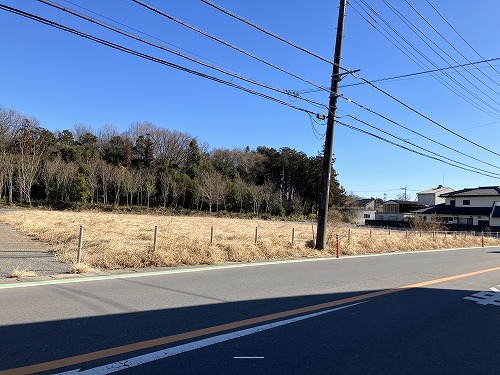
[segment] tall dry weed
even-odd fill
[[[341,253],[347,255],[459,247],[480,246],[480,238],[461,235],[457,236],[440,233],[433,235],[425,232],[421,237],[419,231],[395,231],[329,226],[327,246],[323,252],[313,249],[313,228],[311,223],[300,223],[206,217],[184,217],[153,215],[140,215],[117,213],[33,210],[26,211],[13,211],[1,215],[0,220],[13,226],[25,234],[35,237],[52,246],[59,260],[71,264],[76,260],[76,256],[80,224],[84,227],[82,262],[91,267],[107,269],[135,268],[157,266],[175,267],[183,265],[207,265],[231,262],[250,262],[262,260],[335,255],[336,249],[336,235],[338,235]],[[158,226],[157,250],[153,252],[154,226]],[[485,245],[499,245],[499,240],[486,238]],[[214,229],[213,243],[210,243],[212,225]],[[255,231],[258,227],[258,237],[255,243]],[[294,236],[292,244],[292,229]]]

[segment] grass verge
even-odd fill
[[[50,244],[59,260],[73,265],[76,259],[80,224],[84,227],[82,259],[85,265],[92,268],[113,269],[150,267],[157,266],[205,265],[231,262],[248,262],[275,259],[330,256],[336,253],[336,234],[339,238],[341,253],[346,255],[463,247],[481,246],[481,238],[463,234],[456,235],[440,233],[436,234],[413,231],[407,232],[343,227],[332,225],[328,228],[328,240],[326,248],[321,252],[311,248],[317,226],[310,223],[298,223],[263,220],[207,217],[122,214],[92,211],[80,212],[39,210],[34,209],[8,212],[0,216],[1,221],[11,225],[23,233]],[[492,238],[485,238],[485,245],[499,245],[500,241]],[[156,250],[154,250],[154,226],[158,227]],[[73,272],[89,272],[82,269]]]

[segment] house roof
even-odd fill
[[[442,197],[458,197],[481,196],[500,196],[500,186],[492,186],[488,187],[468,188],[464,189],[443,194],[439,195]]]
[[[448,187],[445,187],[441,185],[438,186],[438,187],[425,190],[418,193],[416,194],[435,194],[440,192],[449,191],[453,191],[453,189]]]
[[[416,213],[421,214],[428,214],[449,215],[453,216],[458,215],[466,215],[470,216],[472,215],[485,216],[489,216],[492,209],[491,207],[459,207],[448,205],[443,203],[427,208],[416,211]],[[496,207],[496,209],[500,209],[500,207]]]
[[[373,201],[376,201],[373,199],[360,199],[356,201],[356,206],[364,206],[368,204]]]

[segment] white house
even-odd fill
[[[425,206],[433,206],[438,204],[445,203],[445,198],[440,196],[440,195],[454,191],[454,189],[440,185],[435,188],[428,189],[417,193],[417,204]]]
[[[354,207],[352,214],[354,222],[359,225],[365,225],[365,220],[374,220],[376,211],[376,200],[371,198],[369,199],[361,199],[356,201]]]
[[[450,227],[460,229],[480,229],[487,227],[494,229],[500,229],[500,186],[492,186],[488,187],[468,188],[441,194],[440,197],[445,199],[445,202],[420,210],[416,211],[416,218],[425,221],[438,220]]]

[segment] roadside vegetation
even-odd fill
[[[252,219],[221,218],[210,216],[171,216],[147,214],[111,213],[96,211],[84,211],[80,212],[31,209],[12,211],[0,215],[0,221],[7,223],[24,233],[51,245],[58,259],[71,264],[75,263],[77,251],[80,224],[84,227],[82,262],[91,268],[114,269],[150,267],[157,266],[208,265],[232,262],[252,262],[261,260],[332,256],[336,255],[336,236],[338,235],[341,255],[348,255],[431,249],[481,246],[481,238],[463,233],[441,232],[429,232],[416,230],[404,231],[358,228],[332,223],[328,230],[328,241],[326,249],[322,251],[315,250],[313,238],[317,226],[309,222],[298,222]],[[485,245],[500,245],[499,239],[485,238]],[[154,251],[154,226],[158,227],[157,245]],[[75,268],[75,272],[89,272],[84,269]]]

